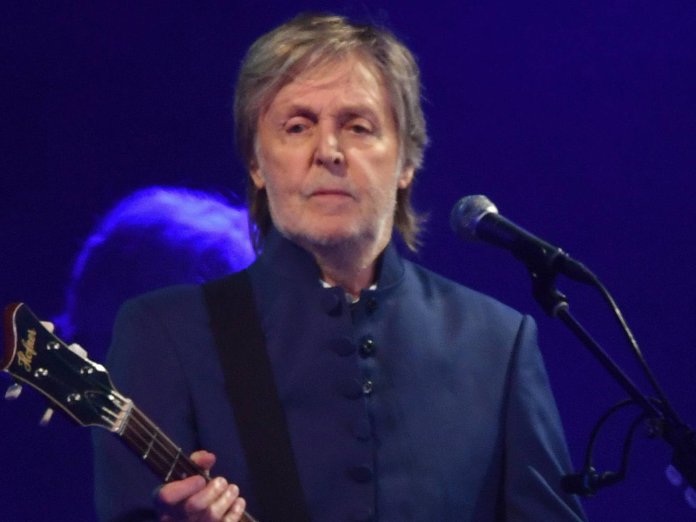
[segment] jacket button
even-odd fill
[[[342,310],[343,298],[339,295],[340,289],[337,291],[333,289],[328,290],[323,293],[321,300],[321,305],[323,309],[327,314],[332,316],[336,316],[340,315]]]
[[[355,481],[360,483],[364,483],[368,482],[372,479],[373,475],[373,471],[371,467],[367,465],[360,465],[351,467],[347,470],[349,477]]]
[[[360,353],[361,357],[366,358],[373,356],[375,352],[376,348],[376,344],[374,340],[371,336],[366,336],[362,338],[360,345]]]
[[[362,387],[362,393],[363,395],[368,396],[372,394],[374,388],[373,383],[372,381],[368,379],[363,382]]]

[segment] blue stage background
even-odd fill
[[[541,343],[576,466],[580,465],[590,429],[601,413],[625,395],[560,323],[545,317],[532,298],[525,268],[505,252],[456,239],[448,225],[449,210],[461,195],[488,194],[504,215],[562,247],[591,267],[614,293],[665,390],[686,421],[696,425],[695,385],[696,363],[696,278],[692,264],[696,253],[696,3],[675,1],[537,2],[375,2],[145,2],[79,2],[48,8],[41,2],[4,3],[0,10],[0,297],[2,304],[21,299],[46,318],[59,313],[72,261],[93,224],[114,203],[137,188],[155,184],[182,185],[242,195],[244,172],[234,153],[230,109],[234,77],[246,47],[257,36],[301,10],[329,10],[387,24],[416,52],[423,71],[425,105],[432,142],[416,184],[416,207],[431,214],[425,246],[416,261],[534,315],[540,323]],[[49,428],[36,427],[43,406],[36,394],[27,390],[19,401],[0,403],[0,521],[92,520],[89,433],[57,415]],[[651,440],[639,429],[625,481],[584,502],[592,521],[696,520],[696,510],[686,507],[681,490],[668,484],[663,473],[671,453],[661,440]],[[639,375],[599,295],[562,279],[558,285],[569,297],[572,310],[633,376]],[[597,466],[602,470],[616,467],[629,415],[610,425],[599,441]]]

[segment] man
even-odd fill
[[[248,304],[257,314],[289,438],[306,514],[275,515],[274,520],[370,520],[393,521],[582,520],[583,514],[575,499],[560,492],[560,476],[570,468],[561,428],[536,343],[534,320],[401,258],[391,237],[395,228],[409,248],[416,249],[420,220],[410,205],[412,181],[421,164],[426,135],[419,97],[419,73],[411,53],[389,32],[331,16],[300,16],[259,39],[248,51],[237,86],[235,112],[239,147],[250,173],[249,200],[260,256],[247,272],[253,295]],[[266,484],[254,479],[255,455],[245,454],[237,408],[225,395],[225,376],[217,354],[205,297],[200,287],[178,287],[137,298],[124,307],[117,321],[110,360],[115,380],[187,451],[205,447],[191,457],[201,466],[227,478],[206,481],[198,475],[174,481],[158,489],[155,502],[161,520],[237,521],[245,509],[268,522],[274,506],[258,501]],[[104,520],[144,520],[152,516],[150,492],[157,484],[108,437],[96,437],[97,505]]]

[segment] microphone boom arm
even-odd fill
[[[669,404],[659,388],[661,401],[652,400],[645,396],[634,383],[590,334],[570,312],[567,299],[556,287],[557,270],[552,259],[549,263],[548,258],[546,263],[527,264],[532,280],[533,294],[536,300],[548,315],[558,318],[581,342],[643,411],[647,420],[653,421],[653,426],[657,428],[655,435],[661,436],[673,449],[672,466],[677,469],[685,480],[692,488],[696,490],[696,435],[692,429],[681,420]],[[606,485],[614,483],[609,481]]]
[[[455,233],[466,240],[482,240],[507,250],[526,265],[531,275],[534,297],[548,315],[559,318],[587,348],[631,398],[643,411],[642,415],[652,427],[653,435],[661,437],[674,448],[672,466],[678,470],[692,488],[696,491],[696,436],[691,428],[682,421],[672,407],[644,359],[635,339],[616,304],[607,290],[590,270],[561,249],[543,240],[499,214],[496,206],[485,195],[472,195],[461,198],[455,205],[450,214],[450,225]],[[570,313],[567,299],[556,287],[556,278],[560,274],[598,289],[612,310],[632,349],[658,398],[646,397],[632,381]],[[615,476],[596,475],[593,469],[586,466],[582,479],[589,483],[593,482],[592,490],[617,481]],[[687,494],[693,493],[696,498],[696,492],[687,490]]]

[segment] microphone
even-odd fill
[[[532,234],[499,214],[497,207],[484,195],[470,195],[462,198],[456,203],[451,212],[450,221],[453,231],[462,238],[468,240],[481,240],[510,251],[517,258],[525,263],[532,272],[550,268],[576,281],[592,284],[597,281],[593,273],[580,262],[573,259],[560,248],[553,245]]]

